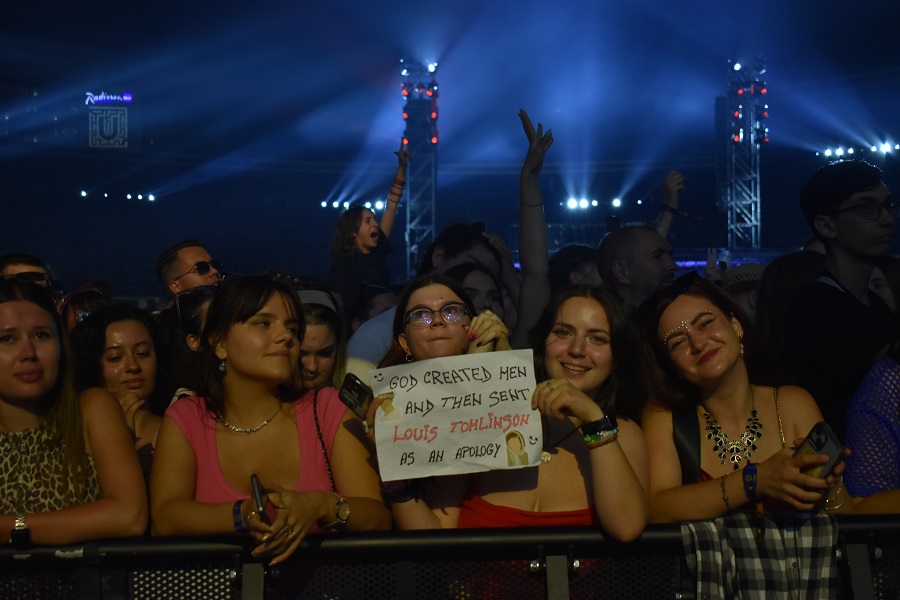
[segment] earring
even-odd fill
[[[744,346],[742,342],[741,342],[739,347],[740,357],[744,358]]]
[[[405,357],[406,362],[409,363],[413,362],[414,360],[411,354],[407,352],[406,356]]]
[[[227,369],[226,366],[225,359],[221,359],[218,365],[218,369],[221,373],[225,373]]]

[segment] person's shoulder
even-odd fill
[[[79,394],[79,404],[82,417],[86,421],[98,416],[105,416],[111,413],[117,412],[121,413],[121,408],[117,400],[110,392],[99,387],[93,387],[85,390]]]
[[[673,428],[672,421],[672,410],[659,404],[651,403],[646,406],[642,412],[641,419],[641,427],[645,432],[649,429],[654,429],[658,431],[663,430],[667,430],[671,432]]]
[[[793,385],[785,385],[776,387],[778,404],[778,408],[783,418],[795,415],[801,415],[808,414],[813,411],[819,412],[819,408],[815,398],[811,395],[809,391],[802,387]]]

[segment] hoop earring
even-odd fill
[[[408,352],[407,351],[405,358],[406,362],[408,363],[412,363],[414,360],[412,355]]]
[[[222,373],[224,374],[227,370],[225,359],[221,359],[218,364],[218,370]]]

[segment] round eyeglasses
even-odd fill
[[[436,311],[426,307],[416,307],[406,313],[405,325],[412,324],[417,327],[428,327],[433,321],[435,313],[440,313],[442,319],[448,323],[457,323],[470,314],[468,309],[464,303],[458,302],[449,302]]]

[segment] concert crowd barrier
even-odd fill
[[[252,556],[244,538],[202,539],[148,538],[94,542],[68,547],[40,547],[22,552],[6,547],[0,550],[0,599],[221,599],[225,600],[338,599],[554,599],[572,598],[695,599],[694,586],[684,567],[679,525],[650,526],[638,541],[626,545],[607,540],[599,532],[585,528],[415,531],[354,535],[311,535],[285,564],[271,569]],[[841,574],[840,599],[887,599],[900,597],[900,518],[894,517],[838,517],[839,545],[836,550]]]

